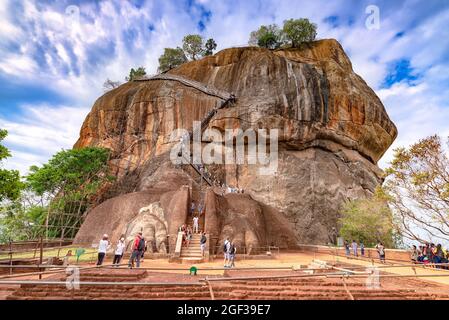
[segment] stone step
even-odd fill
[[[204,259],[201,257],[181,257],[181,263],[184,264],[195,264],[204,262]]]
[[[183,247],[181,251],[184,252],[201,252],[201,248],[199,246],[197,247]]]
[[[92,289],[87,291],[86,289],[73,292],[67,290],[51,291],[37,291],[17,292],[15,296],[29,296],[36,297],[59,296],[63,297],[67,296],[96,297],[100,296],[107,297],[120,295],[129,296],[156,296],[160,295],[169,296],[187,296],[192,295],[199,296],[208,292],[207,288],[204,287],[199,290],[193,290],[189,287],[185,288],[157,288],[153,288],[153,291],[140,290],[130,291],[126,291],[122,289],[108,290]],[[329,297],[342,296],[347,296],[347,293],[342,291],[338,292],[304,291],[295,291],[290,289],[272,292],[261,290],[255,292],[251,292],[247,290],[241,290],[235,289],[231,291],[215,287],[214,290],[222,296],[231,295],[268,297],[314,297],[325,296]],[[412,293],[406,294],[402,293],[382,292],[376,292],[368,291],[359,297],[357,293],[352,293],[355,298],[371,298],[388,297],[392,298],[396,297],[423,298],[435,298],[433,297],[449,298],[449,295],[430,295],[419,293]]]
[[[193,256],[191,257],[196,256],[194,257],[198,256],[202,256],[202,254],[199,250],[199,252],[195,252],[189,251],[191,252],[181,252],[181,256]]]
[[[160,298],[169,299],[173,298],[188,299],[192,299],[209,298],[209,292],[207,286],[165,287],[132,287],[132,290],[126,290],[121,285],[113,289],[105,289],[96,286],[84,287],[73,292],[54,287],[50,290],[41,290],[46,288],[37,287],[33,288],[38,290],[19,290],[6,298],[10,300],[35,299],[104,299],[156,299]],[[330,300],[346,300],[350,298],[344,290],[332,291],[321,291],[317,287],[317,291],[309,290],[295,290],[292,288],[265,288],[257,287],[256,290],[248,290],[251,288],[234,288],[223,286],[213,286],[214,294],[217,299],[252,299],[256,300],[281,299],[299,299],[303,300],[312,299],[317,300],[321,299]],[[364,290],[363,292],[351,291],[351,293],[355,299],[399,299],[403,300],[408,299],[449,299],[449,295],[432,295],[424,293],[412,292],[414,290],[406,290],[395,292],[395,290]]]
[[[183,258],[201,259],[202,259],[202,257],[201,253],[199,254],[181,254],[180,257]]]

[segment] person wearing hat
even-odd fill
[[[126,245],[125,244],[125,238],[122,236],[119,240],[117,244],[113,261],[113,265],[114,265],[118,267],[123,256]]]
[[[108,235],[106,234],[104,234],[102,240],[100,240],[98,248],[98,257],[97,264],[95,265],[99,266],[102,265],[104,259],[107,251],[109,247]]]

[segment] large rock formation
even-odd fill
[[[242,245],[259,246],[270,244],[289,246],[299,243],[327,243],[332,239],[341,203],[347,199],[370,196],[381,180],[381,172],[376,163],[395,139],[397,132],[378,97],[352,69],[351,62],[338,42],[334,40],[320,40],[296,49],[269,50],[253,47],[227,49],[198,61],[190,62],[168,72],[201,83],[207,87],[234,93],[237,99],[233,106],[219,110],[208,125],[223,132],[226,129],[279,129],[279,159],[277,171],[270,175],[260,175],[260,165],[212,165],[207,168],[224,183],[244,189],[246,193],[222,196],[219,192],[210,194],[206,200],[206,226],[214,230],[219,239],[229,235]],[[118,178],[117,184],[102,195],[104,199],[111,198],[90,212],[77,237],[77,241],[90,241],[107,231],[121,233],[125,225],[115,226],[109,216],[126,215],[129,223],[138,215],[139,209],[156,202],[160,204],[167,222],[167,230],[175,230],[185,217],[176,210],[169,209],[172,198],[185,184],[198,189],[199,176],[193,172],[172,164],[169,159],[169,153],[174,144],[170,139],[173,131],[178,128],[192,129],[193,120],[202,120],[208,112],[222,102],[221,98],[179,81],[166,80],[128,82],[102,96],[97,100],[83,125],[80,138],[74,147],[101,146],[113,149],[111,168]],[[140,198],[132,213],[116,213],[110,202],[117,201],[115,197],[131,192],[148,193],[148,199]],[[213,223],[208,222],[208,208],[212,213]],[[95,216],[103,216],[100,223]]]

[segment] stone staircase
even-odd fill
[[[4,300],[15,291],[16,291],[21,287],[18,285],[0,285],[0,300]]]
[[[192,235],[192,239],[190,242],[188,248],[187,246],[183,246],[181,250],[181,254],[180,256],[182,263],[190,264],[203,262],[203,258],[201,253],[200,244],[201,235],[199,234],[194,234]],[[200,224],[200,230],[201,228],[201,222]]]

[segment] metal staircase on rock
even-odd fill
[[[234,103],[236,99],[234,94],[205,85],[203,83],[177,75],[164,73],[166,74],[160,74],[149,77],[142,77],[133,81],[148,81],[163,80],[176,81],[181,83],[184,85],[194,88],[206,94],[219,98],[223,101],[210,110],[202,119],[199,134],[201,138],[204,130],[208,127],[210,122],[220,109],[222,109]],[[202,208],[205,209],[204,197],[205,199],[205,191],[203,185],[203,179],[208,186],[214,186],[214,182],[210,174],[206,171],[204,166],[193,163],[193,157],[191,154],[190,158],[183,157],[200,177],[199,190],[194,191],[192,188],[192,200],[196,201],[197,205],[201,204]],[[190,243],[188,247],[182,247],[180,257],[183,262],[198,262],[202,261],[202,256],[200,248],[200,240],[201,236],[198,234],[193,234]],[[193,136],[198,133],[190,129],[188,136],[189,141],[193,141]],[[188,226],[193,219],[193,215],[189,212],[186,223]],[[200,216],[200,229],[201,231],[201,226],[204,222],[204,216]]]
[[[234,94],[209,86],[203,84],[203,83],[178,75],[166,73],[162,74],[159,74],[148,77],[144,76],[133,80],[133,81],[142,82],[161,80],[177,81],[185,85],[196,89],[204,93],[212,96],[217,97],[224,101],[216,107],[212,109],[205,115],[201,121],[201,135],[207,127],[212,119],[219,110],[225,108],[226,106],[235,102],[236,98]],[[204,180],[209,186],[213,186],[213,182],[207,174],[201,170],[199,165],[193,163],[192,158],[188,159],[189,164]],[[189,139],[192,140],[193,138],[193,133],[191,130],[189,133]]]
[[[159,74],[149,77],[143,77],[133,80],[143,82],[147,81],[162,80],[166,80],[177,81],[187,86],[192,87],[209,95],[217,97],[227,101],[233,95],[223,90],[220,90],[213,87],[207,86],[200,82],[190,79],[178,75],[165,73],[166,74]]]

